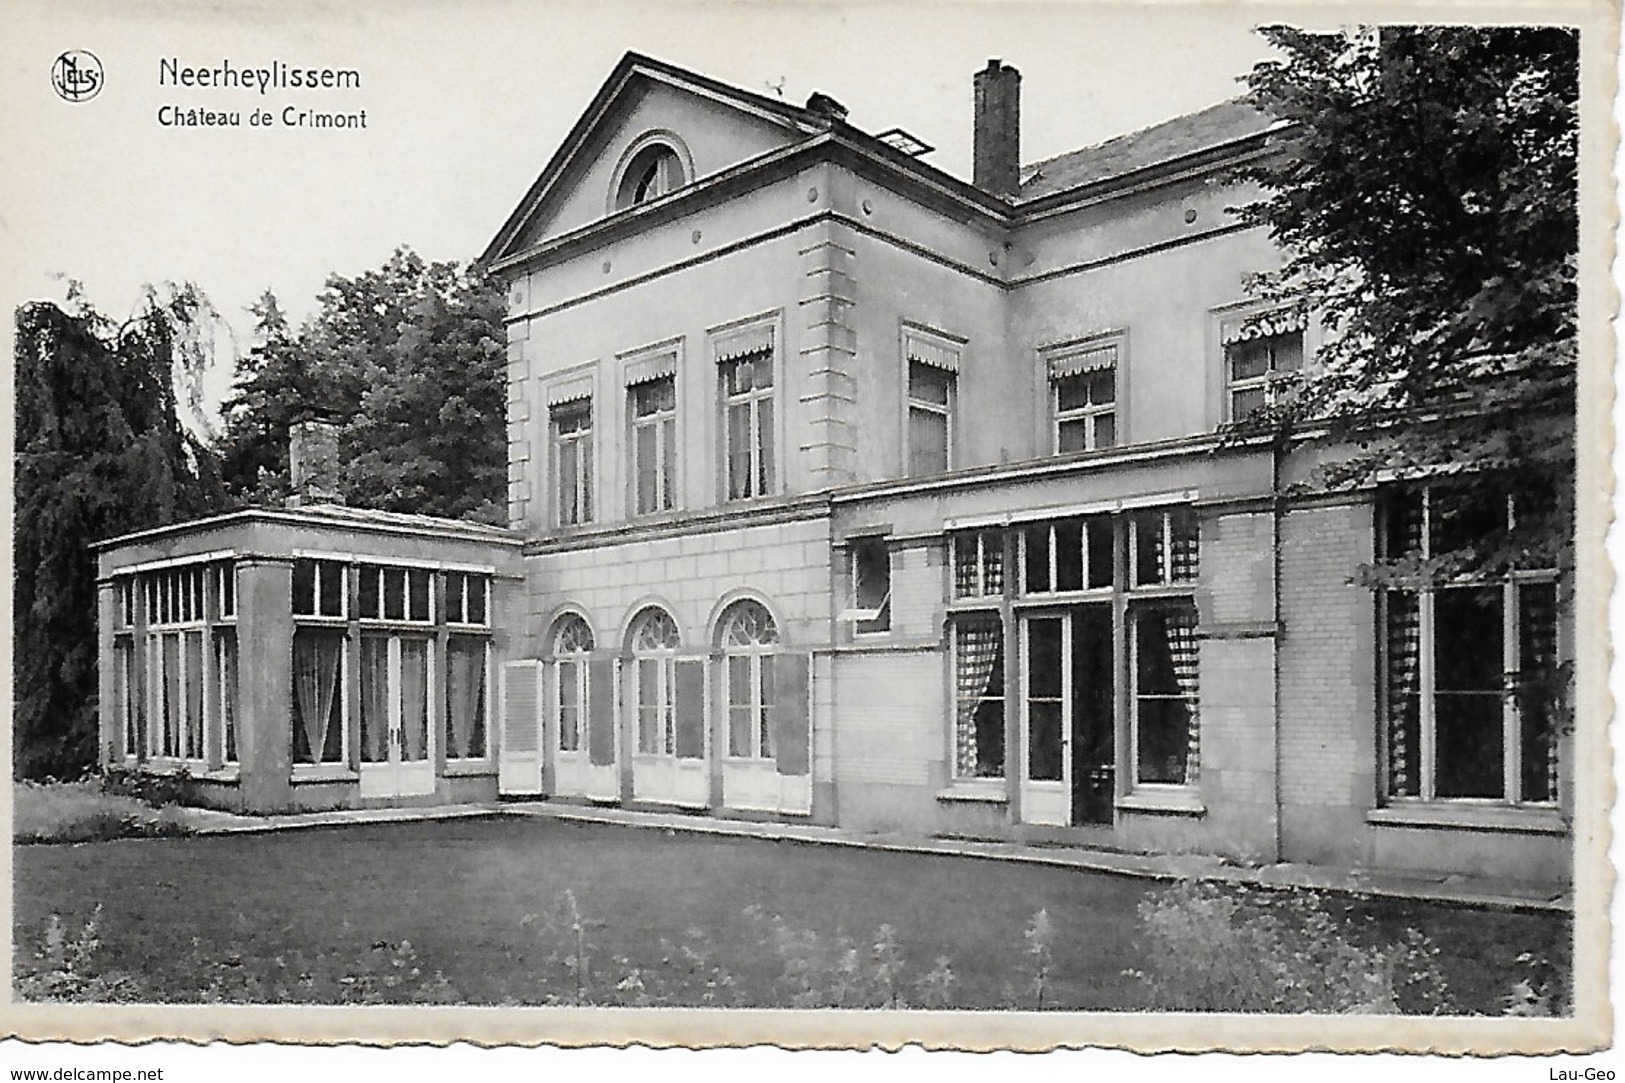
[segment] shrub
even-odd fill
[[[54,842],[67,843],[86,842],[128,837],[172,836],[188,834],[192,830],[176,810],[168,809],[158,811],[134,798],[104,792],[90,780],[75,782],[16,782],[13,789],[14,809],[13,838],[18,843]]]
[[[106,766],[101,775],[101,788],[104,793],[133,798],[155,808],[177,805],[188,806],[198,804],[198,787],[188,769],[182,767],[177,771],[160,773],[115,765]]]
[[[1422,934],[1410,929],[1402,943],[1361,946],[1360,930],[1347,920],[1334,917],[1318,894],[1299,890],[1277,892],[1185,882],[1146,898],[1138,908],[1140,936],[1135,945],[1144,967],[1126,972],[1140,981],[1149,1010],[1303,1013],[1390,1013],[1435,1014],[1450,1010],[1450,999],[1437,961],[1438,950]]]

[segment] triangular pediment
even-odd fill
[[[688,184],[806,138],[824,127],[803,108],[738,89],[631,52],[618,65],[485,252],[483,260],[494,263],[546,240],[590,225],[615,213],[617,192],[630,167],[643,160],[639,153],[655,142],[673,148]]]

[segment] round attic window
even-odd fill
[[[681,161],[674,150],[663,143],[652,143],[636,153],[628,163],[621,177],[615,200],[615,210],[621,210],[647,202],[668,193],[686,182]]]

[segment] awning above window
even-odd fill
[[[906,353],[908,360],[928,365],[952,373],[957,373],[959,365],[959,351],[956,347],[915,337],[911,335],[906,338]]]
[[[549,385],[546,392],[546,402],[549,408],[567,403],[591,399],[594,381],[592,374],[588,373],[563,381]]]
[[[624,368],[625,385],[630,386],[645,383],[675,375],[677,357],[675,352],[667,352],[643,357],[627,362]]]
[[[1303,313],[1290,310],[1282,310],[1250,317],[1241,317],[1224,321],[1221,328],[1221,344],[1228,345],[1240,341],[1254,340],[1305,330],[1306,320]]]
[[[1096,372],[1114,369],[1117,363],[1117,347],[1114,343],[1076,350],[1050,357],[1048,363],[1050,380],[1056,380]]]
[[[716,360],[720,363],[730,362],[745,356],[772,352],[774,347],[774,325],[770,323],[762,323],[732,330],[717,335],[714,341]]]

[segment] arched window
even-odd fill
[[[735,758],[770,759],[774,757],[773,711],[774,695],[774,652],[779,641],[778,631],[771,615],[760,603],[747,599],[733,602],[724,612],[719,622],[719,639],[724,655],[725,701],[727,705],[728,755]]]
[[[587,655],[595,648],[590,628],[582,617],[574,613],[561,616],[555,624],[551,645],[556,689],[555,716],[555,731],[558,735],[558,747],[560,752],[576,752],[580,750],[588,708],[588,680]]]
[[[675,724],[675,654],[679,644],[679,634],[673,618],[663,609],[650,607],[641,611],[634,620],[631,631],[633,700],[637,705],[637,751],[646,754],[673,755],[677,754]]]
[[[681,160],[671,147],[663,143],[652,143],[633,156],[621,177],[615,200],[615,209],[621,210],[653,200],[686,183]]]

